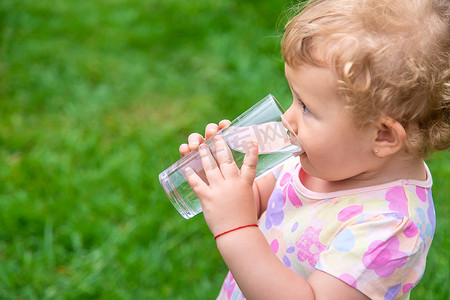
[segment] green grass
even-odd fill
[[[1,0],[0,5],[0,299],[210,299],[216,296],[226,271],[210,234],[201,216],[186,221],[175,211],[159,185],[157,175],[178,158],[178,145],[186,140],[188,133],[202,130],[208,122],[234,117],[268,93],[273,93],[286,108],[289,102],[289,91],[283,76],[283,65],[279,51],[281,14],[290,1],[127,0],[76,1],[72,0]],[[447,299],[449,294],[449,213],[446,198],[449,194],[450,160],[448,153],[438,153],[428,162],[434,176],[434,194],[438,218],[438,227],[428,260],[428,266],[423,280],[413,291],[413,299]]]

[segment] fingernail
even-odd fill
[[[247,150],[249,150],[249,151],[257,147],[257,143],[256,142],[252,142],[248,144]]]
[[[184,170],[184,171],[186,175],[186,176],[190,176],[194,174],[194,172],[192,168],[188,167]]]
[[[201,144],[199,147],[199,151],[203,152],[204,153],[207,151],[205,150],[209,147],[205,144]]]

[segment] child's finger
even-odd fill
[[[188,140],[188,144],[191,151],[197,149],[200,144],[204,142],[204,138],[198,133],[193,133],[189,135]]]
[[[197,174],[192,170],[193,169],[189,167],[184,170],[186,177],[188,183],[196,195],[200,198],[199,195],[206,189],[208,189],[208,185],[200,178],[198,174]]]
[[[207,139],[217,133],[219,129],[219,126],[217,124],[213,123],[210,123],[206,126],[205,131],[205,139]]]
[[[179,152],[182,157],[186,155],[190,152],[190,149],[188,145],[184,143],[179,146]]]
[[[239,170],[235,162],[231,152],[223,137],[219,134],[220,135],[215,136],[214,140],[216,149],[216,153],[221,172],[225,179],[230,176],[233,176],[239,174]]]
[[[222,120],[219,123],[219,130],[229,126],[231,122],[232,121],[230,121],[226,119]]]
[[[256,174],[258,158],[258,145],[255,141],[248,146],[247,152],[244,158],[243,164],[241,168],[241,178],[243,179],[250,184],[253,184]]]
[[[209,183],[213,182],[217,180],[223,179],[223,177],[215,159],[212,155],[210,150],[208,146],[205,144],[203,144],[199,146],[199,154],[202,164],[204,172],[205,170],[206,177]]]

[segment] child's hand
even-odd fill
[[[186,155],[190,152],[198,148],[199,145],[205,141],[205,140],[214,135],[220,130],[228,126],[231,122],[228,120],[223,120],[219,122],[219,125],[212,123],[208,124],[205,129],[205,138],[204,138],[198,133],[193,133],[189,135],[188,140],[188,144],[184,144],[180,145],[179,150],[181,156],[185,156]]]
[[[205,143],[199,147],[199,152],[209,185],[204,182],[192,169],[187,169],[186,172],[188,182],[201,202],[205,219],[212,233],[216,235],[237,227],[245,225],[254,224],[257,222],[257,211],[255,203],[253,199],[253,185],[256,174],[256,169],[258,157],[258,147],[256,143],[252,144],[249,148],[240,171],[237,166],[230,151],[222,136],[219,135],[214,138],[215,146],[217,150],[217,164],[208,147]]]

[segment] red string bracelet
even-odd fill
[[[256,224],[249,224],[251,225],[246,225],[238,227],[235,228],[224,232],[219,234],[215,236],[214,237],[215,240],[219,237],[234,231],[249,227],[258,227],[258,225]]]

